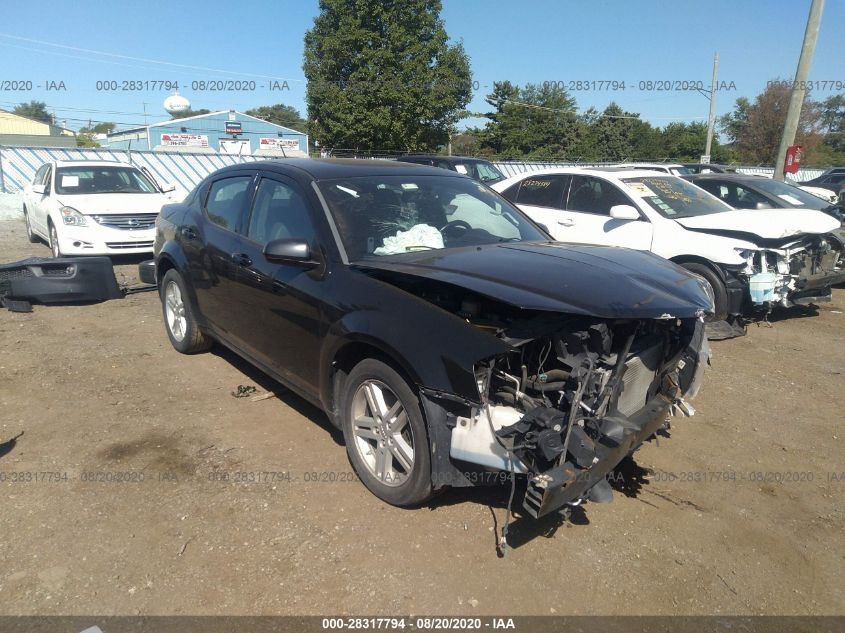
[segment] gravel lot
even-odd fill
[[[496,556],[494,527],[504,519],[508,488],[446,492],[427,508],[403,511],[383,504],[353,479],[341,440],[318,411],[224,350],[188,358],[173,351],[166,337],[156,294],[145,293],[94,306],[36,307],[33,314],[0,313],[0,442],[25,433],[0,451],[0,560],[0,613],[5,614],[613,614],[845,614],[845,533],[844,368],[845,289],[836,289],[833,302],[818,309],[774,314],[772,325],[752,325],[744,338],[714,344],[714,361],[691,419],[676,419],[668,435],[646,444],[616,475],[614,503],[587,505],[570,520],[519,521],[511,527],[512,548],[504,559]],[[5,262],[49,253],[47,246],[27,244],[22,219],[0,220],[0,252]],[[261,401],[231,397],[240,384],[279,394]],[[135,283],[137,260],[117,263],[118,281]]]

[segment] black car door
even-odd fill
[[[254,191],[255,172],[246,171],[226,174],[210,183],[201,204],[201,212],[186,220],[180,230],[180,236],[189,264],[192,284],[195,290],[199,309],[204,319],[224,336],[237,326],[239,309],[232,299],[237,269],[233,256],[238,252],[239,234]]]
[[[321,270],[293,264],[271,263],[263,256],[263,248],[270,240],[293,239],[308,241],[313,253],[320,251],[312,209],[304,192],[296,182],[282,175],[273,173],[261,175],[237,250],[236,262],[237,266],[236,287],[230,298],[238,307],[237,326],[232,330],[243,350],[301,389],[315,393],[318,382],[319,352],[321,333],[319,297],[323,286]]]

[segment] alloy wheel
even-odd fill
[[[175,340],[180,342],[184,339],[187,328],[187,323],[185,307],[180,288],[176,282],[170,281],[167,285],[165,291],[165,311],[168,329]]]
[[[407,413],[401,401],[388,386],[378,380],[367,380],[358,387],[352,401],[352,412],[354,443],[357,452],[372,475],[387,486],[399,486],[407,480],[414,468],[414,439]]]

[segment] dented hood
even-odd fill
[[[823,212],[807,209],[756,209],[754,210],[734,210],[675,220],[683,226],[691,229],[716,233],[740,233],[753,235],[765,239],[783,239],[804,234],[821,234],[830,232],[838,228],[841,223]]]
[[[549,242],[512,242],[493,245],[426,251],[363,260],[353,264],[356,268],[430,279],[454,285],[524,309],[561,312],[608,318],[659,318],[669,316],[688,318],[712,309],[712,304],[699,278],[670,262],[651,253],[615,247],[574,245]]]

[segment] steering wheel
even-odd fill
[[[461,229],[461,231],[467,231],[472,229],[471,225],[465,221],[461,220],[455,220],[447,222],[443,227],[438,230],[445,235],[455,228]]]

